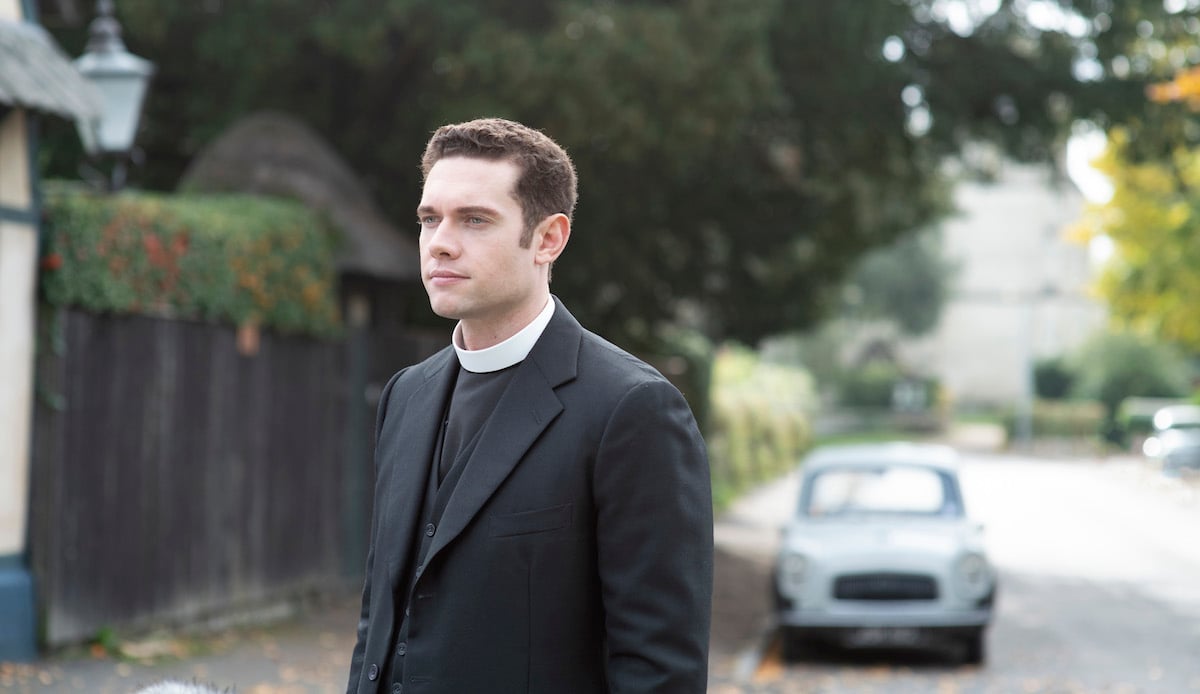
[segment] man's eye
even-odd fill
[[[487,222],[481,217],[473,216],[467,218],[467,222],[472,225],[482,225]]]
[[[422,226],[431,226],[437,223],[436,217],[431,216],[418,217],[418,223]]]

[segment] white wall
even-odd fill
[[[0,0],[0,20],[19,20],[23,18],[22,4],[22,0]]]
[[[945,254],[960,265],[952,296],[934,335],[919,342],[907,359],[926,364],[941,380],[955,402],[963,404],[1012,404],[1024,393],[1027,370],[1034,360],[1067,354],[1102,327],[1105,320],[1105,308],[1088,294],[1094,275],[1086,247],[1066,240],[1064,230],[1081,217],[1084,201],[1077,189],[1066,180],[1053,178],[1046,167],[1005,163],[995,183],[961,182],[955,196],[960,212],[943,226]]]
[[[0,221],[0,557],[23,552],[27,517],[29,451],[33,386],[35,281],[37,243],[37,233],[32,225]],[[20,210],[28,209],[32,197],[24,114],[16,110],[0,121],[0,205]]]

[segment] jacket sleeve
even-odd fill
[[[370,536],[366,561],[364,582],[359,620],[357,626],[357,639],[352,654],[346,694],[355,694],[358,690],[362,669],[370,619],[371,597],[371,586],[377,531],[379,503],[376,495],[376,502],[373,507]],[[375,443],[377,448],[386,417],[387,405],[396,382],[403,374],[405,370],[401,370],[391,378],[382,391],[378,407],[375,434]],[[375,458],[376,479],[379,470],[378,449],[376,449]]]
[[[597,523],[598,561],[608,649],[607,674],[611,693],[639,692],[702,694],[707,688],[713,565],[713,521],[710,474],[705,446],[685,399],[668,381],[656,380],[639,384],[622,398],[607,423],[597,455],[594,476]]]

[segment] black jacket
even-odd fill
[[[398,610],[411,610],[402,689],[407,694],[586,694],[592,692],[705,692],[712,589],[712,512],[709,470],[704,445],[690,411],[679,391],[649,366],[587,331],[557,301],[553,318],[515,375],[488,422],[449,499],[420,571],[408,565],[412,545],[426,528],[419,517],[437,432],[458,363],[452,347],[396,374],[382,392],[377,429],[375,507],[360,621],[347,692],[382,693]],[[397,585],[412,584],[407,596],[395,594]]]

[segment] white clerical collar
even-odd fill
[[[528,325],[512,336],[493,346],[478,350],[468,350],[462,347],[461,322],[454,329],[452,341],[462,368],[472,373],[485,373],[497,371],[510,367],[524,360],[542,334],[552,317],[555,304],[554,299],[548,299],[546,306]]]

